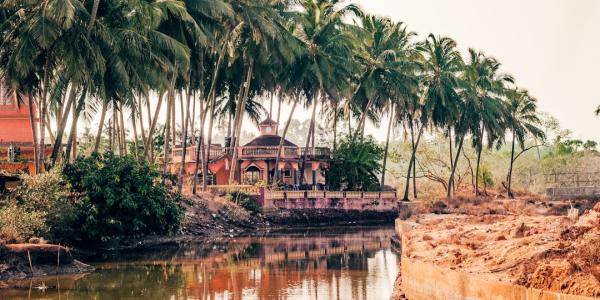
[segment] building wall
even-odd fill
[[[33,143],[33,134],[31,128],[31,123],[29,117],[29,107],[23,103],[19,108],[15,105],[13,100],[0,99],[0,144],[21,143]]]

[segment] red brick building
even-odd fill
[[[304,183],[310,185],[325,185],[325,173],[329,166],[330,154],[329,148],[318,147],[314,148],[307,148],[299,147],[290,141],[284,139],[284,146],[279,164],[276,167],[276,159],[278,148],[281,138],[278,134],[278,124],[269,117],[259,124],[260,135],[238,149],[238,161],[235,173],[235,181],[242,184],[254,184],[260,181],[269,183],[277,167],[281,171],[282,182],[289,185],[299,184],[303,157],[308,150],[307,162],[304,172]],[[210,157],[208,169],[209,173],[208,180],[211,185],[228,185],[233,149],[219,144],[213,144],[210,148]],[[196,146],[192,146],[187,149],[185,168],[186,175],[190,178],[194,175]],[[181,160],[182,149],[180,147],[173,150],[172,167],[177,171]],[[198,174],[202,173],[200,168]]]
[[[9,94],[5,86],[0,83],[0,169],[10,173],[26,172],[33,174],[35,169],[34,162],[33,135],[29,113],[29,106],[25,103],[18,103],[16,97]],[[10,151],[16,154],[10,156]],[[34,106],[34,116],[36,115]],[[37,127],[37,117],[35,120]]]

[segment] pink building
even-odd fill
[[[238,148],[238,161],[235,173],[235,181],[242,184],[253,184],[261,181],[269,183],[277,167],[281,172],[281,178],[284,183],[290,185],[298,184],[300,180],[303,156],[307,154],[307,161],[304,172],[304,183],[310,185],[325,185],[325,173],[329,166],[330,150],[322,147],[308,148],[299,147],[288,140],[284,140],[284,146],[279,164],[276,167],[276,159],[278,148],[281,138],[278,134],[278,124],[269,117],[259,124],[260,134],[250,142]],[[210,185],[228,185],[233,150],[231,147],[212,144],[210,148],[208,169],[209,173],[208,180]],[[194,175],[196,146],[190,146],[187,151],[185,165],[186,175],[190,178]],[[178,168],[181,161],[182,151],[180,147],[173,150],[172,167]],[[199,176],[203,173],[199,170]]]

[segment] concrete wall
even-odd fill
[[[270,197],[264,197],[264,193],[259,201],[259,205],[264,208],[295,209],[332,209],[353,210],[388,211],[396,211],[398,206],[396,197],[367,198],[359,196],[340,197],[340,198],[325,197],[323,192],[318,192],[314,194],[320,194],[324,196],[311,195],[311,191],[307,191],[305,197],[296,197],[290,198],[286,197],[282,197],[278,199],[273,199]]]

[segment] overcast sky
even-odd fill
[[[505,0],[501,1],[475,0],[355,0],[367,13],[390,17],[395,20],[405,22],[410,30],[416,31],[423,39],[430,33],[448,36],[456,40],[461,50],[465,51],[469,48],[475,48],[497,58],[503,65],[503,71],[514,75],[518,85],[529,90],[539,101],[539,109],[545,111],[558,118],[562,127],[573,131],[573,136],[577,138],[600,140],[600,118],[592,113],[600,102],[600,1],[594,0]],[[378,136],[384,136],[380,131],[372,131]]]

